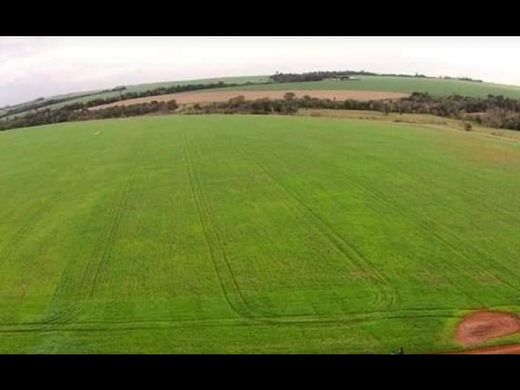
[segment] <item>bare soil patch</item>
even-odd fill
[[[93,107],[90,109],[100,109],[109,107],[145,103],[153,101],[161,102],[175,99],[178,104],[189,104],[202,103],[225,102],[232,98],[239,96],[244,96],[247,100],[251,100],[263,98],[280,99],[288,92],[293,92],[298,97],[308,96],[323,99],[329,98],[330,99],[342,100],[351,99],[363,101],[372,100],[397,99],[409,96],[409,94],[392,92],[368,91],[322,90],[272,91],[244,91],[236,90],[230,91],[214,90],[212,91],[193,91],[131,99]]]
[[[489,311],[478,311],[467,316],[462,320],[457,329],[456,334],[456,340],[460,343],[466,346],[476,345],[487,341],[493,339],[509,335],[520,332],[520,318],[512,314]]]
[[[492,355],[501,354],[499,355],[505,354],[509,354],[520,355],[520,344],[516,344],[514,345],[510,345],[491,347],[477,349],[461,352],[457,354],[494,354]]]

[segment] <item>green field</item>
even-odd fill
[[[269,81],[269,75],[257,76],[226,77],[178,81],[174,81],[129,85],[125,92],[141,92],[162,87],[199,83],[216,83],[221,81],[227,83],[260,83],[256,85],[225,88],[233,90],[354,90],[381,91],[410,93],[417,92],[427,92],[435,96],[456,94],[477,97],[485,97],[490,94],[499,95],[520,99],[520,86],[516,86],[483,82],[484,83],[428,78],[395,77],[389,76],[356,76],[360,80],[342,81],[327,80],[314,82],[259,84]],[[80,97],[63,102],[50,105],[46,108],[56,109],[68,104],[85,102],[101,98],[110,98],[118,96],[119,92],[108,91]],[[72,94],[59,96],[59,97],[72,96],[85,93],[79,92]],[[10,117],[24,116],[25,112]],[[3,108],[0,108],[1,115]]]
[[[249,82],[254,83],[259,83],[269,81],[269,76],[239,76],[237,77],[225,77],[201,79],[196,79],[180,81],[173,81],[149,83],[132,85],[127,86],[127,89],[122,93],[135,92],[142,92],[162,87],[170,87],[178,85],[197,84],[206,84],[222,82],[227,83],[245,83]],[[70,97],[72,99],[62,102],[48,105],[46,108],[55,109],[74,103],[86,103],[92,100],[111,98],[119,96],[119,92],[110,91],[104,92],[100,89],[97,94],[96,91],[88,91],[59,95],[48,98],[46,100],[59,98]],[[29,110],[10,116],[11,119],[24,115],[31,110]],[[31,104],[31,102],[19,104],[12,107],[18,107]],[[0,116],[7,110],[4,108],[0,108]],[[78,98],[72,98],[76,95],[80,95]],[[92,95],[81,96],[90,93]]]
[[[494,308],[520,312],[520,143],[476,134],[357,120],[264,116],[166,116],[72,123],[0,132],[0,353],[388,353],[402,346],[407,353],[460,350],[452,336],[460,317],[473,309]],[[518,336],[501,342],[520,341]]]
[[[355,90],[401,92],[405,93],[422,92],[427,92],[435,96],[457,94],[465,96],[485,97],[489,94],[500,95],[513,98],[520,98],[520,86],[514,86],[499,84],[462,81],[427,78],[395,77],[387,76],[359,76],[359,80],[351,80],[341,81],[327,80],[311,82],[280,83],[268,85],[257,85],[241,87],[233,87],[233,89],[246,90]]]
[[[127,89],[122,93],[137,92],[142,92],[163,87],[165,88],[175,86],[191,84],[206,84],[222,82],[227,83],[248,83],[246,82],[258,83],[268,81],[268,76],[242,76],[240,77],[226,77],[177,81],[159,82],[153,83],[139,84],[127,86]],[[107,91],[109,92],[103,92],[90,96],[80,97],[76,99],[72,99],[65,102],[54,104],[47,107],[55,109],[73,103],[85,103],[91,100],[103,98],[110,98],[119,96],[119,92]]]

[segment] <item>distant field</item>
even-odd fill
[[[275,98],[281,96],[288,91],[292,91],[301,96],[306,94],[322,98],[334,98],[343,100],[349,98],[361,100],[404,97],[414,92],[427,92],[433,95],[443,95],[458,94],[468,96],[480,96],[484,97],[490,94],[502,95],[520,99],[520,87],[495,84],[450,80],[379,76],[363,76],[358,80],[336,81],[330,80],[314,82],[264,84],[226,88],[208,91],[199,91],[141,98],[111,104],[101,107],[120,105],[124,105],[155,100],[159,101],[164,100],[177,99],[179,103],[197,103],[227,100],[235,95],[227,91],[233,91],[252,99],[264,96],[252,91],[265,91],[265,96]],[[355,95],[355,91],[363,93]]]
[[[140,84],[129,86],[127,88],[123,93],[130,92],[141,92],[162,87],[168,87],[176,85],[197,84],[202,84],[217,83],[221,81],[227,83],[236,83],[259,82],[267,81],[269,76],[244,76],[242,77],[227,77],[217,78],[201,79],[181,81],[173,81],[152,83]],[[64,105],[69,104],[89,101],[94,99],[105,98],[109,98],[119,96],[119,92],[105,92],[92,96],[88,96],[49,106],[51,108],[58,108]]]
[[[433,95],[443,95],[458,94],[468,96],[481,96],[485,97],[489,94],[502,95],[513,98],[520,98],[520,86],[512,86],[488,83],[483,83],[437,79],[430,79],[399,77],[375,76],[363,76],[358,80],[336,81],[325,81],[294,83],[282,83],[271,85],[263,85],[240,87],[240,89],[259,90],[309,90],[313,89],[318,90],[355,90],[378,91],[386,91],[406,93],[419,92],[428,92]]]
[[[338,118],[209,115],[145,117],[64,124],[0,132],[0,353],[388,353],[404,346],[406,353],[452,351],[463,349],[455,340],[455,329],[462,316],[481,307],[520,312],[520,176],[520,142],[403,124]],[[520,342],[518,333],[498,343]]]
[[[369,91],[382,93],[386,92],[408,94],[415,92],[428,92],[433,95],[443,95],[458,94],[468,96],[480,96],[484,97],[490,94],[501,95],[513,98],[520,98],[520,86],[516,86],[488,83],[481,83],[452,80],[381,76],[360,76],[359,80],[341,81],[333,81],[329,80],[316,82],[264,84],[226,88],[221,90],[278,91],[297,91],[301,90],[330,91]],[[151,83],[128,86],[126,92],[139,92],[167,86],[199,83],[216,83],[220,81],[228,83],[261,83],[269,81],[269,75],[258,76],[228,77],[205,79]],[[51,105],[46,107],[53,109],[69,104],[88,101],[100,98],[109,98],[119,96],[119,92],[104,92],[90,96],[86,96]],[[68,94],[75,95],[80,93]]]
[[[221,81],[227,83],[231,83],[264,82],[268,80],[269,76],[243,76],[241,77],[227,77],[189,80],[181,81],[174,81],[150,83],[127,86],[127,89],[122,93],[129,92],[141,92],[162,87],[168,87],[176,85],[197,84],[202,84],[217,83]],[[95,93],[97,91],[90,91],[94,94],[88,96],[84,96],[62,102],[49,105],[45,108],[56,109],[74,103],[85,103],[92,100],[103,98],[110,98],[119,96],[119,92],[105,92]],[[83,95],[90,92],[88,91],[78,92],[69,94],[59,95],[47,98],[47,100],[54,98],[72,97],[75,95]],[[10,117],[13,118],[25,115],[28,111]],[[0,114],[2,113],[2,109],[0,109]]]
[[[287,91],[282,90],[268,91],[234,90],[226,90],[218,89],[216,90],[206,90],[145,97],[141,98],[131,99],[93,107],[92,109],[101,109],[109,107],[146,103],[153,101],[167,101],[175,99],[178,104],[190,104],[199,103],[222,102],[229,101],[229,99],[239,96],[244,96],[245,99],[251,100],[263,98],[278,99],[282,99]],[[409,96],[408,94],[389,92],[365,91],[356,91],[334,90],[330,91],[312,90],[297,90],[294,94],[298,97],[302,97],[308,95],[315,98],[344,100],[349,99],[364,101],[369,100],[392,99],[397,99]]]

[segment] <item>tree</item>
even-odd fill
[[[244,103],[245,101],[245,97],[242,95],[234,97],[230,99],[229,100],[229,104],[232,106],[237,106]]]
[[[295,97],[295,93],[291,92],[288,92],[284,94],[284,100],[289,101],[293,101]]]
[[[167,102],[167,109],[172,111],[177,109],[178,107],[178,105],[175,99],[173,99]]]

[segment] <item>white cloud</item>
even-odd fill
[[[270,74],[276,71],[293,72],[329,69],[364,69],[378,72],[413,73],[417,72],[432,75],[466,76],[504,83],[520,84],[520,38],[514,37],[341,37],[78,37],[0,38],[0,105],[10,104],[39,97],[81,90],[106,88],[121,84],[239,75]]]

